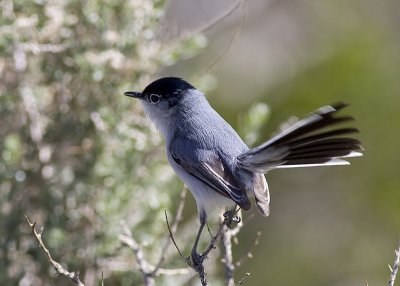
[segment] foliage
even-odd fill
[[[270,111],[268,105],[264,103],[258,103],[251,106],[246,113],[240,114],[239,121],[239,130],[238,128],[239,133],[248,146],[253,146],[256,142],[260,140],[259,136],[263,126],[265,125],[270,115]]]
[[[0,141],[0,285],[37,285],[54,284],[55,277],[42,253],[29,235],[24,219],[24,214],[45,227],[45,242],[70,269],[79,270],[88,286],[98,282],[102,270],[109,285],[138,283],[141,274],[133,272],[132,254],[126,249],[122,249],[118,238],[122,219],[133,230],[136,238],[145,244],[150,260],[159,254],[159,240],[165,236],[165,224],[161,211],[174,202],[181,188],[162,155],[161,139],[135,103],[122,95],[123,91],[142,88],[160,68],[181,58],[194,55],[203,43],[196,36],[167,42],[161,40],[158,27],[163,15],[163,1],[3,1],[0,34],[0,116],[1,120]],[[66,285],[71,282],[58,278],[57,285]],[[160,219],[155,219],[155,214],[159,214]]]

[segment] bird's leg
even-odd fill
[[[205,212],[204,210],[200,212],[199,217],[200,221],[200,225],[194,244],[192,248],[191,255],[191,259],[194,267],[196,268],[196,266],[202,264],[202,263],[204,259],[201,255],[198,254],[197,249],[198,244],[201,236],[201,234],[206,223],[206,219],[207,217]]]

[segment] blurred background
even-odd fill
[[[400,233],[400,183],[398,162],[400,158],[400,16],[400,4],[397,0],[311,1],[253,0],[238,5],[231,1],[166,1],[19,1],[2,0],[0,8],[0,285],[72,285],[66,278],[56,276],[25,222],[24,214],[44,228],[44,240],[55,258],[71,270],[78,270],[87,285],[97,285],[103,272],[106,285],[141,285],[141,277],[132,251],[122,245],[118,238],[122,231],[121,223],[126,224],[143,247],[147,259],[154,264],[158,261],[162,244],[167,239],[164,210],[172,217],[183,186],[167,164],[162,139],[146,117],[137,103],[121,95],[125,90],[142,90],[149,81],[161,76],[171,75],[184,77],[204,92],[215,109],[253,146],[268,138],[277,130],[323,105],[339,101],[352,104],[342,112],[353,115],[361,132],[358,136],[366,149],[364,158],[352,159],[351,166],[273,171],[267,175],[272,198],[270,218],[265,219],[257,214],[244,226],[233,249],[235,260],[246,254],[258,231],[263,232],[251,258],[236,271],[236,280],[250,273],[243,285],[366,285],[381,285],[387,281]],[[188,252],[196,229],[194,200],[189,193],[186,199],[183,221],[176,235],[177,242]],[[223,269],[216,250],[206,264],[210,285],[224,285]],[[197,278],[188,274],[179,276],[161,276],[156,278],[157,285],[199,285]],[[163,268],[185,267],[171,246]]]

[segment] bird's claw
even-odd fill
[[[201,266],[204,260],[204,257],[202,255],[198,254],[196,250],[194,248],[191,253],[190,259],[191,263],[191,265],[193,268],[197,268],[200,264]]]
[[[235,215],[232,219],[233,222],[240,223],[241,221],[241,217],[239,215]]]
[[[228,211],[223,214],[224,218],[224,221],[227,227],[231,229],[233,228],[232,223],[240,223],[241,221],[241,220],[240,216],[233,213],[233,211]]]

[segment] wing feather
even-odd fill
[[[243,209],[248,210],[252,207],[245,190],[240,182],[235,177],[218,154],[210,150],[203,150],[182,156],[180,151],[173,147],[170,150],[173,159],[183,170],[204,183],[212,189],[221,195],[231,199]],[[198,156],[200,152],[202,155]],[[208,154],[205,157],[204,154]]]

